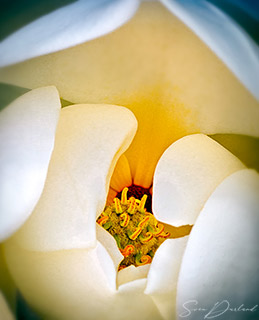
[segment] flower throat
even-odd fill
[[[110,233],[115,238],[118,247],[124,258],[119,266],[119,270],[120,270],[131,265],[138,266],[147,264],[151,262],[156,250],[170,235],[170,233],[164,231],[164,225],[156,220],[152,213],[148,212],[151,208],[151,195],[148,189],[132,185],[134,186],[124,188],[114,199],[112,204],[107,206],[97,220],[97,223]]]

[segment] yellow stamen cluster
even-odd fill
[[[169,232],[164,232],[164,225],[158,222],[152,214],[146,211],[145,206],[147,195],[144,195],[140,200],[133,197],[127,198],[128,188],[124,188],[121,194],[121,199],[115,198],[112,205],[106,206],[102,214],[98,217],[97,222],[99,224],[111,234],[116,240],[118,247],[124,258],[119,267],[119,270],[128,266],[133,265],[138,266],[151,263],[154,254],[157,249],[166,238],[170,236]]]

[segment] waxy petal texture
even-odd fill
[[[49,162],[54,145],[55,133],[60,110],[60,100],[57,90],[53,87],[46,87],[33,90],[20,97],[13,102],[0,113],[0,148],[1,152],[0,161],[0,195],[0,241],[5,239],[17,230],[24,223],[31,213],[35,206],[40,196],[43,189],[47,173]]]
[[[137,14],[124,26],[105,36],[65,50],[1,69],[0,74],[1,81],[29,88],[52,84],[56,85],[63,99],[76,103],[106,103],[125,106],[133,112],[140,125],[134,141],[126,153],[134,183],[146,187],[150,187],[157,162],[166,148],[178,139],[186,135],[201,132],[206,134],[225,133],[259,136],[259,111],[258,102],[216,55],[185,25],[158,2],[142,2]]]
[[[153,196],[153,208],[154,214],[160,221],[177,226],[189,224],[194,224],[204,204],[220,182],[229,175],[238,170],[246,168],[241,161],[212,139],[202,134],[196,134],[187,136],[177,141],[166,150],[160,159],[157,166],[154,177]]]
[[[174,318],[176,307],[176,292],[178,277],[183,255],[185,250],[188,239],[188,237],[185,237],[177,239],[169,239],[164,242],[158,249],[153,259],[148,276],[146,290],[145,288],[145,293],[151,296],[153,300],[164,319],[168,319],[169,320]]]
[[[228,16],[215,6],[207,1],[201,0],[161,0],[169,10],[182,20],[190,28],[208,45],[239,79],[258,100],[259,98],[259,50],[258,46],[238,24]]]
[[[138,0],[92,0],[88,1],[80,0],[65,6],[39,18],[18,30],[3,40],[0,44],[0,66],[3,66],[23,61],[27,59],[53,52],[77,45],[86,41],[91,40],[112,31],[120,26],[130,19],[137,9],[139,2]]]
[[[128,110],[122,107],[106,105],[74,105],[74,106],[62,108],[56,136],[55,146],[49,168],[46,184],[41,198],[31,218],[17,234],[15,238],[19,245],[31,250],[44,251],[77,248],[84,248],[96,245],[96,219],[100,214],[104,207],[109,187],[109,181],[118,158],[127,148],[131,142],[136,131],[137,124],[134,115]]]
[[[230,312],[227,307],[238,308],[242,305],[246,308],[252,308],[258,304],[259,288],[259,235],[258,231],[259,225],[259,174],[255,171],[246,169],[237,172],[225,179],[218,187],[209,199],[199,216],[192,230],[183,259],[178,282],[178,303],[177,301],[179,320],[185,314],[186,318],[189,309],[200,307],[207,309],[207,314],[218,301],[221,305],[214,309],[214,315],[221,310],[225,311],[222,317],[229,319],[258,319],[258,310],[254,312],[248,311]],[[202,319],[206,313],[201,312],[192,312],[187,319]]]
[[[83,312],[87,313],[89,319],[100,319],[105,318],[105,313],[109,312],[111,307],[108,302],[114,295],[116,291],[116,270],[110,257],[105,248],[98,241],[95,249],[81,249],[50,252],[40,252],[28,251],[21,248],[9,241],[5,246],[6,258],[9,269],[19,289],[27,301],[30,301],[30,305],[45,316],[43,318],[50,315],[56,319],[72,319],[76,316],[79,319],[83,319]]]

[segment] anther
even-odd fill
[[[117,214],[122,213],[122,208],[121,207],[120,200],[118,198],[114,198],[115,208],[115,210]]]
[[[127,245],[124,249],[120,250],[124,257],[128,257],[130,255],[134,253],[135,249],[133,245]]]
[[[147,195],[145,194],[144,193],[143,197],[142,197],[138,207],[138,210],[142,213],[146,212],[145,211],[145,204],[147,199]]]
[[[121,202],[123,205],[127,205],[128,202],[127,197],[128,188],[126,187],[125,187],[122,192],[121,197]]]
[[[142,243],[146,243],[150,241],[153,237],[153,234],[151,232],[147,232],[145,235],[145,236],[144,238],[141,234],[139,238]]]
[[[136,207],[136,202],[134,197],[131,197],[129,200],[129,206],[127,212],[131,214],[131,215],[134,214]]]
[[[101,218],[97,220],[97,223],[102,226],[102,225],[108,221],[109,217],[108,216],[105,216],[101,217]]]
[[[130,219],[129,215],[125,212],[120,215],[120,219],[122,220],[120,223],[120,224],[122,227],[126,227],[128,224],[130,220]]]
[[[161,234],[164,230],[164,225],[160,223],[158,223],[158,225],[156,227],[156,231],[152,233],[155,235],[156,236],[157,236]]]
[[[138,266],[147,264],[151,263],[152,259],[149,255],[141,255],[143,256],[137,255],[136,258],[136,265],[138,265]]]

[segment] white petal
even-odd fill
[[[147,277],[149,271],[150,265],[151,264],[149,264],[141,266],[137,267],[136,267],[133,265],[130,266],[121,270],[118,272],[117,283],[118,287],[126,283],[140,279],[148,278]]]
[[[59,115],[60,107],[60,100],[57,90],[53,87],[46,87],[33,90],[20,97],[13,102],[0,113],[0,148],[1,152],[0,161],[0,174],[1,178],[0,183],[1,194],[0,203],[0,241],[6,239],[22,225],[31,213],[39,198],[42,192],[54,143],[55,133]]]
[[[157,306],[160,312],[164,319],[173,319],[175,314],[176,300],[176,292],[178,277],[179,272],[185,248],[187,243],[188,237],[182,237],[184,238],[172,239],[167,239],[158,249],[153,259],[148,276],[146,290],[145,288],[145,293],[151,295],[154,302]]]
[[[139,280],[132,281],[124,284],[119,287],[117,297],[117,303],[120,303],[121,310],[125,310],[120,314],[114,314],[114,319],[119,320],[123,319],[123,320],[135,318],[135,319],[139,319],[139,318],[148,320],[150,319],[163,320],[158,310],[153,302],[151,297],[143,293],[147,283],[147,279],[137,279]]]
[[[96,219],[104,207],[109,186],[109,181],[117,160],[129,145],[135,133],[137,125],[134,115],[127,109],[122,107],[106,105],[76,105],[62,109],[58,126],[55,145],[44,190],[41,198],[30,219],[14,237],[20,245],[33,250],[47,251],[52,250],[90,247],[95,245],[96,239]]]
[[[172,292],[176,290],[177,280],[182,258],[188,240],[188,236],[176,239],[168,239],[160,246],[156,252],[152,262],[148,276],[147,285],[145,292],[147,294],[164,294]]]
[[[9,308],[1,291],[0,292],[0,319],[7,320],[13,320],[15,319]]]
[[[29,304],[39,312],[43,319],[60,319],[64,320],[79,319],[85,319],[87,314],[87,319],[92,320],[100,319],[115,320],[129,320],[133,318],[138,319],[140,314],[143,320],[155,319],[160,320],[161,318],[155,305],[150,297],[144,294],[144,289],[146,285],[146,279],[142,279],[127,283],[120,287],[118,291],[115,291],[115,269],[112,261],[103,246],[98,241],[96,249],[85,249],[67,250],[55,252],[35,252],[22,249],[10,240],[5,245],[5,250],[7,262],[12,275],[19,289]]]
[[[48,317],[58,319],[84,319],[83,315],[87,314],[90,319],[104,319],[106,313],[109,313],[116,291],[116,272],[112,260],[103,246],[97,242],[97,247],[89,250],[84,249],[68,250],[53,252],[34,252],[21,249],[10,241],[5,245],[5,251],[8,267],[20,291],[31,306],[44,315],[44,319]]]
[[[123,256],[119,250],[116,242],[113,236],[98,224],[96,224],[96,236],[98,240],[106,249],[110,255],[114,263],[116,270],[118,269],[118,266],[123,259],[124,258]]]
[[[200,1],[194,0],[161,0],[162,3],[178,17],[200,37],[217,55],[257,99],[259,99],[259,50],[258,46],[239,25],[228,16],[212,4],[207,1],[201,0]]]
[[[210,195],[218,185],[225,178],[232,173],[245,167],[237,158],[219,144],[212,139],[202,134],[196,134],[187,136],[173,143],[164,153],[160,159],[157,166],[154,177],[153,196],[153,212],[160,221],[177,226],[189,224],[193,224]]]
[[[110,1],[98,0],[80,0],[56,10],[48,14],[43,16],[23,27],[9,36],[0,43],[0,66],[4,66],[23,61],[27,59],[64,49],[93,39],[110,32],[122,25],[134,14],[138,7],[139,0],[114,0]]]
[[[208,200],[197,221],[191,233],[183,259],[178,282],[178,315],[188,312],[182,306],[192,300],[187,307],[199,307],[207,309],[207,314],[217,302],[225,301],[217,309],[225,310],[229,302],[231,308],[242,306],[246,308],[251,308],[258,304],[259,288],[259,235],[258,231],[259,225],[259,175],[254,171],[246,169],[234,173],[223,181]],[[240,311],[236,312],[226,311],[221,317],[225,319],[247,319],[251,317],[258,318],[258,309],[256,313]],[[193,312],[187,319],[201,319],[206,315],[202,312]],[[196,300],[198,305],[194,305]]]

